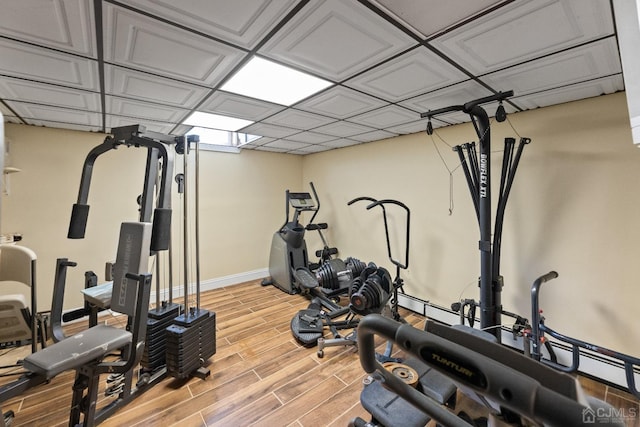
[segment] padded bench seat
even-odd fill
[[[98,325],[83,332],[74,335],[26,357],[23,362],[24,368],[37,374],[44,375],[48,380],[65,371],[78,368],[95,360],[99,360],[111,352],[131,343],[132,339],[132,334],[126,330],[105,325]]]

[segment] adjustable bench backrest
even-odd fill
[[[64,371],[75,369],[102,359],[106,355],[133,343],[128,358],[134,357],[141,341],[145,339],[146,317],[149,301],[149,277],[143,292],[138,292],[139,281],[125,276],[129,274],[140,275],[146,273],[148,268],[151,234],[151,223],[130,222],[121,224],[120,237],[115,267],[111,309],[128,316],[129,330],[103,325],[98,325],[78,334],[71,336],[29,356],[24,359],[24,368],[30,371],[51,378]],[[131,343],[135,335],[138,342]]]
[[[113,270],[113,284],[111,302],[111,310],[133,317],[137,314],[135,312],[137,297],[137,285],[136,281],[126,277],[127,274],[141,274],[146,273],[149,269],[149,262],[151,234],[151,223],[146,223],[133,222],[131,223],[123,223],[121,227],[116,261]]]

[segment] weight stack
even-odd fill
[[[173,303],[169,304],[165,304],[159,309],[153,309],[148,312],[147,328],[145,345],[141,362],[141,366],[146,370],[153,372],[160,368],[164,367],[166,363],[166,329],[175,319],[179,314],[180,305]]]
[[[191,376],[193,372],[199,369],[216,351],[216,333],[215,312],[211,312],[201,309],[190,314],[178,316],[173,324],[166,328],[166,362],[167,372],[170,376],[181,379]]]

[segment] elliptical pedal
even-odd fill
[[[295,270],[295,277],[297,281],[303,288],[308,289],[312,289],[318,287],[319,285],[317,278],[311,272],[308,268],[304,267],[300,267]]]
[[[324,325],[323,318],[321,310],[322,306],[320,301],[313,299],[307,309],[300,310],[292,319],[290,325],[293,336],[299,343],[306,347],[312,347],[317,344],[318,339],[322,337]]]

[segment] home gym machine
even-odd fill
[[[394,425],[406,427],[423,426],[432,418],[442,425],[460,427],[479,426],[463,413],[457,416],[426,394],[411,386],[411,379],[401,373],[386,368],[376,360],[374,337],[378,335],[393,342],[425,364],[443,374],[459,385],[474,393],[492,408],[489,418],[481,424],[492,426],[498,421],[505,425],[543,425],[568,427],[573,426],[582,426],[586,423],[619,427],[625,424],[619,420],[606,414],[616,414],[615,409],[605,402],[585,395],[576,378],[555,370],[499,344],[492,335],[466,327],[450,327],[428,320],[424,331],[375,314],[362,318],[358,330],[358,336],[361,366],[370,376],[365,382],[370,384],[383,383],[387,389],[406,403],[407,411],[394,411],[391,423],[382,423],[386,426]],[[357,417],[349,426],[366,427],[381,425],[376,418],[369,422]],[[500,417],[505,413],[519,416],[506,424]],[[410,416],[418,410],[425,418],[417,420]]]
[[[373,313],[381,313],[388,308],[390,312],[385,314],[396,320],[400,320],[398,309],[398,290],[403,291],[403,280],[400,272],[408,268],[409,258],[410,210],[404,203],[391,199],[376,200],[375,198],[363,196],[354,199],[348,202],[348,206],[364,201],[369,203],[366,207],[367,211],[378,206],[382,210],[388,259],[396,268],[395,276],[393,280],[388,270],[370,262],[352,282],[349,288],[349,313],[344,321],[333,321],[329,319],[324,319],[323,326],[330,328],[333,338],[324,339],[321,327],[317,339],[318,348],[316,356],[323,358],[325,347],[340,346],[357,346],[357,329],[345,336],[341,336],[339,330],[350,328],[356,328],[360,317]],[[394,205],[400,207],[406,214],[405,221],[406,225],[404,255],[404,262],[396,259],[392,254],[386,205]],[[390,360],[392,347],[388,346],[382,357]]]
[[[513,91],[507,91],[471,101],[463,105],[455,105],[420,114],[422,118],[428,118],[427,133],[431,135],[433,131],[431,118],[448,112],[461,111],[469,115],[479,140],[479,152],[477,152],[475,142],[467,143],[453,147],[458,154],[471,195],[479,225],[480,233],[479,249],[480,253],[480,299],[479,303],[481,328],[491,333],[501,342],[501,316],[502,312],[501,295],[504,280],[500,274],[500,256],[502,232],[506,205],[523,149],[531,140],[527,138],[521,138],[514,158],[515,138],[505,138],[500,188],[492,242],[491,208],[491,135],[489,118],[482,104],[495,101],[500,101],[495,120],[502,122],[507,118],[502,102],[513,95]]]
[[[207,376],[209,371],[200,369],[205,361],[215,353],[215,314],[199,308],[189,308],[185,282],[185,305],[179,310],[178,305],[160,301],[160,284],[156,277],[156,308],[148,310],[152,275],[148,273],[150,256],[157,257],[171,247],[171,185],[175,149],[185,154],[185,176],[188,144],[198,141],[197,136],[175,137],[147,131],[142,125],[112,128],[112,135],[88,154],[84,164],[77,203],[73,207],[68,237],[75,240],[84,238],[89,213],[88,194],[94,163],[100,155],[120,147],[143,147],[147,149],[147,160],[143,191],[138,200],[140,210],[139,221],[122,223],[116,261],[108,270],[112,282],[97,286],[95,273],[85,274],[86,281],[84,314],[89,314],[90,328],[80,334],[65,338],[61,323],[67,268],[77,264],[65,258],[57,260],[51,315],[54,344],[25,358],[24,365],[27,372],[17,380],[0,388],[0,404],[32,387],[48,381],[64,371],[76,370],[69,424],[89,426],[97,425],[168,375],[180,378],[190,375]],[[126,329],[97,324],[97,312],[105,308],[127,315]],[[102,374],[108,374],[106,395],[116,398],[101,408],[96,407],[99,380]],[[163,348],[161,361],[156,357],[158,348]],[[2,427],[12,418],[3,416]],[[185,242],[185,269],[187,269],[187,246]],[[113,357],[115,351],[120,357]]]
[[[500,297],[503,280],[500,274],[500,262],[502,231],[506,206],[517,168],[525,146],[532,141],[528,138],[521,138],[515,150],[515,138],[506,138],[505,143],[501,177],[492,245],[488,245],[488,239],[491,235],[490,220],[490,189],[491,177],[489,160],[490,144],[490,132],[488,119],[486,113],[480,104],[492,101],[502,101],[513,95],[511,91],[472,101],[462,106],[453,106],[425,113],[421,116],[429,118],[451,111],[462,111],[470,115],[480,140],[480,160],[477,156],[474,143],[455,146],[470,190],[481,232],[480,248],[481,252],[481,297],[479,303],[473,299],[464,299],[451,305],[453,310],[459,312],[462,325],[467,321],[470,327],[474,325],[476,307],[481,309],[481,328],[493,334],[499,341],[501,337],[500,314],[514,319],[513,336],[523,338],[523,351],[528,355],[562,371],[573,372],[578,370],[581,348],[610,357],[623,366],[629,392],[640,397],[635,384],[634,367],[640,366],[640,359],[557,333],[545,325],[538,309],[538,295],[541,284],[558,276],[556,272],[551,272],[537,279],[531,287],[531,323],[523,316],[504,310],[501,304]],[[545,339],[544,332],[571,347],[571,366],[565,366],[558,364],[554,348],[550,341]],[[507,118],[501,103],[495,115],[497,121],[501,122]],[[542,348],[546,349],[549,359],[542,358]],[[428,122],[427,132],[432,134],[433,130]]]
[[[360,274],[365,264],[354,258],[340,259],[331,257],[338,254],[337,248],[329,248],[321,231],[328,228],[327,223],[313,223],[320,209],[320,202],[312,181],[310,185],[313,196],[308,192],[291,192],[287,190],[285,194],[285,223],[273,234],[269,260],[269,271],[270,277],[262,281],[263,286],[272,284],[288,294],[305,294],[319,302],[331,318],[346,314],[349,310],[335,302],[343,295],[347,293],[352,279]],[[320,259],[318,264],[309,262],[306,242],[304,238],[306,230],[317,230],[320,234],[324,247],[315,253]],[[313,213],[306,227],[300,223],[300,215],[305,212]],[[295,212],[290,219],[290,206]]]

